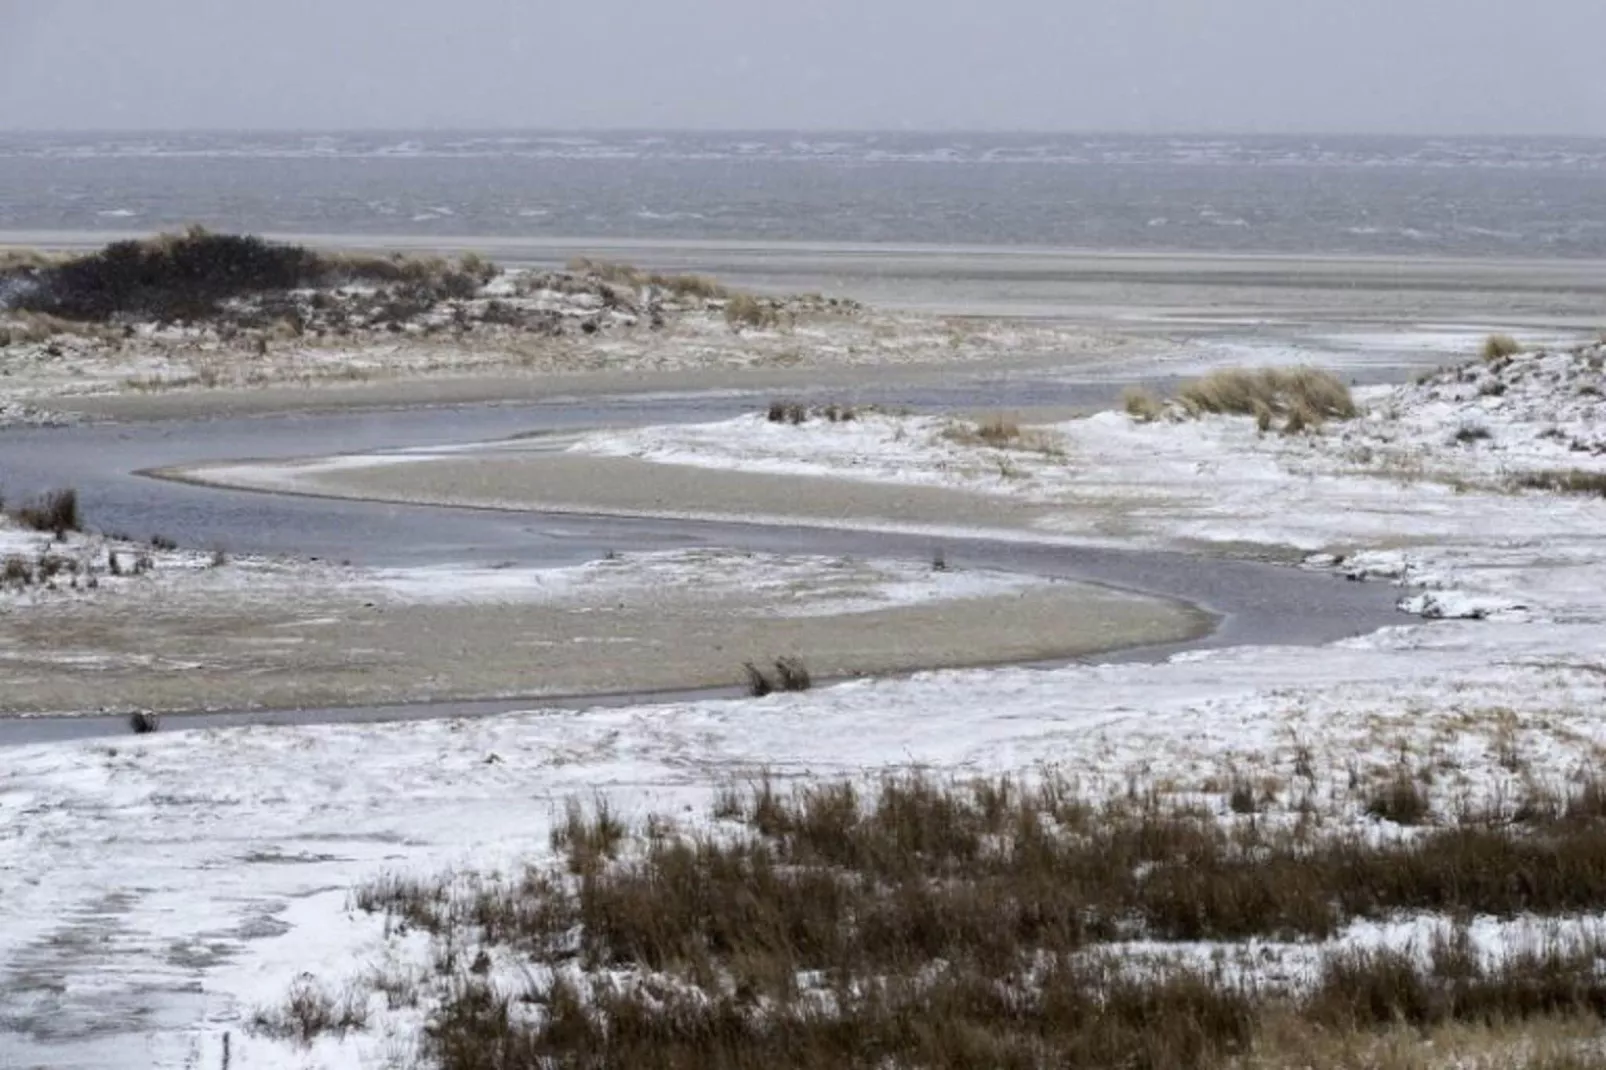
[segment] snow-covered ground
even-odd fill
[[[352,908],[348,890],[381,872],[506,871],[549,854],[547,834],[565,799],[606,794],[626,817],[704,811],[718,785],[764,768],[781,777],[857,775],[913,765],[961,774],[1055,766],[1095,793],[1139,788],[1215,794],[1235,770],[1313,785],[1334,828],[1374,826],[1348,784],[1400,768],[1427,769],[1433,808],[1442,817],[1468,802],[1509,803],[1527,782],[1559,784],[1599,762],[1606,749],[1606,499],[1515,487],[1514,477],[1557,467],[1606,470],[1594,448],[1596,351],[1518,358],[1363,396],[1367,415],[1307,436],[1260,434],[1247,416],[1139,423],[1119,413],[1052,426],[1027,449],[972,444],[947,421],[891,416],[772,425],[765,418],[597,436],[581,448],[658,462],[944,485],[1057,505],[1057,535],[1159,544],[1256,543],[1309,550],[1312,566],[1414,580],[1456,621],[1413,622],[1320,649],[1269,647],[1186,654],[1163,664],[939,673],[762,699],[383,726],[209,731],[7,751],[0,789],[0,1063],[123,1066],[135,1044],[142,1066],[213,1065],[228,1035],[234,1068],[406,1066],[421,1011],[389,1011],[376,995],[369,1029],[302,1050],[243,1032],[252,1010],[279,1001],[303,971],[337,991],[386,963],[416,964],[426,948]],[[1395,946],[1434,921],[1403,918],[1347,931],[1350,944]],[[1476,922],[1479,943],[1492,946],[1557,922]],[[1308,971],[1309,947],[1271,955],[1268,976]],[[1590,928],[1606,918],[1568,918],[1558,924]],[[1472,418],[1489,437],[1456,434]]]
[[[427,875],[453,867],[508,871],[548,852],[547,834],[565,799],[607,793],[626,817],[707,809],[714,784],[765,768],[783,777],[870,773],[893,764],[967,773],[1055,765],[1096,791],[1143,781],[1195,792],[1241,768],[1295,782],[1307,755],[1322,791],[1341,796],[1349,772],[1431,764],[1436,804],[1446,812],[1466,798],[1514,797],[1527,776],[1557,784],[1597,757],[1606,733],[1596,713],[1606,696],[1606,639],[1598,627],[1459,622],[1401,628],[1327,649],[1254,649],[1203,654],[1166,664],[932,674],[904,682],[867,682],[759,700],[384,726],[182,732],[111,742],[11,749],[0,784],[0,863],[7,920],[0,928],[0,1051],[17,1064],[121,1066],[135,1044],[145,1066],[212,1065],[228,1032],[236,1067],[380,1066],[417,1024],[413,1012],[376,1013],[370,1030],[304,1052],[242,1031],[253,1010],[278,1002],[303,971],[337,992],[376,965],[423,951],[350,907],[350,888],[385,871]]]
[[[0,612],[11,612],[48,603],[105,601],[153,587],[167,590],[202,577],[215,582],[218,570],[232,562],[224,550],[198,551],[136,542],[99,533],[79,531],[42,532],[18,523],[12,517],[0,515]],[[282,575],[284,564],[249,558],[242,569],[228,571],[229,581],[242,582],[268,574]]]
[[[655,463],[961,489],[974,493],[1020,498],[1051,507],[1037,525],[1044,534],[1132,545],[1262,545],[1307,551],[1315,563],[1343,564],[1358,574],[1408,576],[1415,584],[1475,596],[1482,610],[1503,606],[1568,617],[1596,604],[1589,577],[1606,564],[1606,498],[1526,489],[1523,479],[1558,470],[1606,473],[1606,347],[1590,347],[1449,368],[1406,386],[1361,389],[1362,416],[1298,436],[1261,432],[1249,417],[1164,418],[1146,423],[1116,411],[1033,429],[991,447],[950,418],[863,413],[848,423],[812,418],[797,426],[755,414],[713,424],[657,427],[595,433],[570,446],[571,453],[634,458]]]
[[[906,561],[869,561],[801,555],[787,556],[713,550],[689,550],[621,555],[574,567],[553,569],[489,568],[454,565],[375,571],[370,579],[381,588],[411,601],[528,602],[574,606],[603,604],[648,590],[657,598],[694,598],[722,602],[741,601],[730,610],[741,616],[835,616],[949,601],[1007,596],[1054,582],[1028,575],[980,570],[935,570],[928,564]]]

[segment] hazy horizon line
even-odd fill
[[[408,126],[302,127],[268,126],[37,127],[0,125],[0,135],[65,136],[112,135],[196,135],[239,134],[325,136],[372,134],[533,134],[566,136],[589,135],[793,135],[986,137],[1003,136],[1169,138],[1306,138],[1452,140],[1486,139],[1606,141],[1606,133],[1516,132],[1373,131],[1329,129],[1253,130],[1222,128],[1147,130],[1124,128],[964,128],[679,126],[673,127],[631,126]]]

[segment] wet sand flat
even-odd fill
[[[620,693],[737,685],[743,680],[742,663],[800,656],[818,679],[1076,656],[1136,645],[1182,641],[1208,631],[1210,619],[1183,605],[1071,582],[1051,582],[1002,595],[815,616],[780,616],[761,596],[708,598],[641,585],[635,590],[565,605],[477,600],[443,604],[407,602],[365,589],[300,589],[267,599],[208,598],[172,593],[157,599],[31,607],[27,613],[0,614],[0,714],[25,714],[146,708],[165,711],[348,706],[479,698]]]
[[[208,485],[403,503],[539,511],[787,521],[854,526],[883,524],[941,528],[1028,530],[1049,508],[1026,500],[973,494],[954,489],[865,482],[800,475],[748,473],[633,460],[535,452],[486,454],[331,467],[320,462],[198,466],[162,471],[162,476]]]

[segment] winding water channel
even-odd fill
[[[269,459],[486,441],[518,434],[722,419],[754,410],[756,396],[733,392],[556,398],[530,403],[87,425],[0,430],[0,475],[8,498],[62,485],[78,488],[90,524],[141,539],[160,533],[193,547],[225,546],[233,553],[292,555],[381,567],[466,563],[553,567],[593,560],[605,553],[696,548],[930,560],[933,536],[806,526],[420,506],[217,489],[149,477],[147,470],[231,459]],[[1007,570],[1096,583],[1187,602],[1217,617],[1215,630],[1191,642],[1131,650],[1115,657],[1158,658],[1186,649],[1249,644],[1322,644],[1396,623],[1398,590],[1379,584],[1357,584],[1283,565],[1151,551],[1053,545],[981,536],[941,539],[946,556],[969,567]],[[1019,377],[957,381],[951,386],[871,388],[852,399],[933,411],[1036,406],[1091,407],[1107,405],[1118,387],[1109,383]],[[386,720],[483,714],[542,705],[578,706],[709,697],[732,692],[688,691],[405,706],[203,713],[183,717],[189,726]],[[89,717],[0,720],[0,745],[126,733],[123,718]]]

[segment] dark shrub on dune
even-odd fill
[[[196,226],[183,233],[116,242],[95,253],[55,261],[0,263],[0,289],[9,280],[12,307],[78,321],[105,321],[120,317],[192,322],[212,318],[228,300],[359,282],[382,288],[408,316],[445,301],[472,298],[499,269],[472,253],[454,262],[439,257],[383,256],[319,252],[250,235],[214,234]]]
[[[317,283],[322,271],[318,256],[302,247],[272,243],[253,236],[213,234],[197,228],[182,235],[166,235],[143,241],[120,241],[92,254],[64,261],[35,274],[36,285],[17,301],[25,309],[78,320],[106,320],[122,313],[172,320],[198,319],[212,314],[223,300],[250,294],[286,290]]]
[[[35,531],[61,534],[82,529],[82,521],[76,489],[69,488],[49,492],[14,510],[13,518],[24,527]]]

